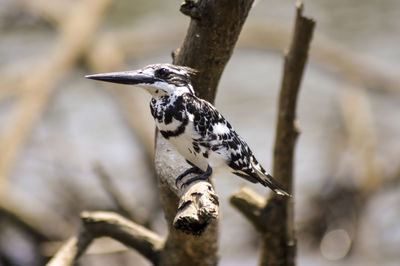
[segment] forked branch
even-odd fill
[[[82,225],[78,233],[67,240],[47,265],[50,266],[62,266],[73,265],[78,258],[83,254],[94,239],[100,237],[110,237],[129,247],[133,248],[150,260],[154,264],[158,263],[161,251],[164,245],[164,239],[155,233],[139,225],[134,223],[123,217],[115,213],[107,212],[83,212],[81,215]]]

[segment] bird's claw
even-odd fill
[[[202,174],[203,173],[198,167],[194,166],[186,170],[176,178],[175,182],[175,186],[178,187],[178,183],[186,176],[189,174],[194,173]],[[186,186],[186,184],[189,180],[188,181],[183,183],[180,188],[182,189],[185,184]]]
[[[179,176],[178,177],[175,182],[177,187],[180,180],[185,176],[190,173],[198,173],[200,172],[201,174],[197,176],[195,176],[189,179],[181,184],[180,189],[182,189],[192,183],[199,180],[209,181],[209,177],[210,177],[212,173],[212,169],[209,165],[204,173],[199,168],[195,167],[191,168],[187,170]]]

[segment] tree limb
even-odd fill
[[[121,216],[115,213],[107,212],[84,212],[81,214],[82,226],[77,234],[66,241],[66,242],[47,265],[50,266],[62,266],[73,265],[76,260],[83,254],[94,239],[100,237],[110,237],[129,247],[133,248],[156,265],[158,265],[160,253],[164,245],[164,239],[153,232],[141,226],[136,224]]]
[[[265,197],[260,195],[248,187],[244,185],[240,190],[233,194],[230,198],[230,203],[235,207],[260,231],[265,227],[263,221],[259,218],[265,206],[266,202]]]
[[[212,186],[208,182],[202,181],[197,182],[185,190],[176,188],[175,181],[178,175],[189,167],[183,159],[166,140],[157,134],[155,153],[155,164],[159,179],[159,183],[162,201],[169,227],[169,233],[162,256],[162,261],[169,265],[216,265],[218,261],[218,201]],[[185,1],[183,5],[194,4],[196,12],[191,13],[191,22],[184,41],[180,48],[173,53],[173,64],[188,66],[199,70],[197,74],[192,81],[197,95],[211,102],[214,101],[217,86],[222,72],[232,53],[242,27],[254,0],[225,0],[215,1],[199,0],[197,1]],[[194,229],[193,234],[198,234],[200,229],[205,231],[199,236],[188,235],[175,228],[182,228],[186,232]],[[179,211],[176,213],[179,198],[182,199]]]
[[[289,51],[285,56],[284,71],[282,79],[279,101],[276,134],[274,152],[273,176],[279,180],[293,196],[293,173],[295,144],[299,131],[296,125],[296,106],[298,93],[304,69],[306,64],[308,52],[315,24],[313,20],[302,15],[303,11],[303,4],[298,1],[295,26],[291,44]],[[262,251],[260,265],[294,265],[296,253],[296,240],[294,234],[294,199],[289,197],[283,198],[274,194],[267,202],[259,215],[245,216],[251,219],[253,224],[262,226],[255,226],[262,234]],[[248,206],[255,200],[250,198],[245,199],[247,204],[233,205],[246,215]],[[233,198],[241,196],[236,194]]]
[[[174,64],[189,66],[198,70],[198,75],[194,76],[193,84],[197,95],[213,103],[218,82],[223,70],[231,55],[243,24],[252,4],[253,0],[238,0],[232,1],[224,0],[222,1],[184,1],[182,9],[189,7],[196,10],[196,18],[192,17],[188,31],[184,41],[180,48],[174,54]],[[156,169],[160,179],[161,188],[170,190],[175,196],[173,206],[177,206],[178,197],[182,197],[181,205],[192,211],[180,212],[176,219],[176,209],[164,208],[167,212],[167,218],[169,222],[178,228],[201,228],[201,231],[218,216],[218,201],[213,188],[204,181],[195,182],[190,189],[181,190],[175,187],[175,180],[188,166],[177,152],[164,138],[157,136],[155,156]],[[182,221],[195,223],[183,225]],[[187,204],[194,204],[189,209]],[[195,235],[200,232],[196,229]],[[165,192],[164,195],[172,195]],[[214,235],[212,238],[216,241]]]

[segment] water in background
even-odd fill
[[[75,213],[76,218],[65,218],[77,228],[79,211],[85,209],[113,209],[112,204],[93,171],[93,163],[100,162],[113,177],[115,183],[126,201],[157,212],[157,197],[147,160],[138,137],[130,128],[112,94],[100,84],[82,79],[89,70],[84,66],[77,66],[58,83],[43,114],[30,135],[15,165],[11,179],[14,184],[62,216]],[[327,68],[320,61],[311,59],[307,68],[300,93],[298,118],[302,133],[299,138],[296,154],[296,216],[299,228],[308,232],[307,223],[311,216],[314,198],[329,192],[329,186],[337,182],[352,185],[362,181],[357,179],[358,152],[349,139],[342,106],[346,91],[360,85]],[[215,105],[246,140],[264,166],[271,170],[277,96],[282,70],[282,51],[287,47],[259,49],[244,45],[237,48],[222,77]],[[373,193],[361,210],[358,227],[351,231],[340,225],[327,229],[320,242],[316,244],[303,235],[299,235],[299,265],[395,265],[399,260],[400,233],[399,188],[398,183]],[[376,64],[382,72],[392,73],[400,70],[400,2],[395,0],[367,1],[363,0],[341,1],[318,0],[305,2],[305,13],[318,21],[315,36],[322,36],[358,55],[367,56],[372,65]],[[0,5],[0,28],[2,36],[0,42],[0,75],[29,74],[29,68],[34,68],[37,59],[45,59],[57,33],[53,25],[33,12],[28,12],[17,3],[24,1],[1,0]],[[154,50],[126,59],[126,66],[133,69],[150,63],[171,61],[170,54],[182,41],[189,19],[178,12],[179,1],[118,1],[110,6],[100,32],[111,32],[128,27],[147,29],[162,26],[166,32],[182,29],[174,41],[154,38],[156,42],[165,43]],[[233,175],[217,176],[216,185],[222,204],[221,239],[221,265],[258,265],[258,237],[252,226],[228,203],[229,196],[242,185],[250,186],[260,193],[266,194],[264,187],[247,183]],[[385,177],[399,169],[400,141],[400,97],[398,91],[386,92],[376,88],[365,88],[374,132],[375,150]],[[246,24],[265,22],[290,30],[294,17],[294,1],[256,1]],[[4,234],[0,238],[0,248],[21,265],[35,259],[37,250],[29,246],[30,241],[13,229],[0,229]],[[15,96],[0,102],[0,127],[3,131],[12,124],[11,117]],[[89,255],[81,259],[84,265],[109,265],[117,261],[116,256]],[[154,227],[161,232],[165,231],[162,214],[158,214],[152,221]],[[14,253],[5,247],[11,245],[22,247],[25,252]],[[148,263],[131,252],[126,257],[140,261],[137,266]],[[147,117],[151,124],[150,112],[146,109],[139,115]],[[0,91],[8,90],[0,83]]]

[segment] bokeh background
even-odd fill
[[[118,211],[150,227],[161,234],[166,234],[166,227],[157,192],[157,187],[151,162],[154,128],[148,106],[149,96],[135,88],[108,85],[84,79],[86,74],[139,68],[147,64],[171,61],[170,54],[183,40],[190,19],[179,13],[180,0],[161,1],[151,0],[0,0],[0,265],[42,265],[79,226],[79,213],[83,210],[107,210]],[[400,0],[305,0],[305,14],[316,19],[317,25],[299,99],[298,121],[302,132],[298,140],[295,171],[296,217],[299,265],[400,265]],[[283,63],[283,53],[288,45],[295,12],[295,1],[283,0],[255,1],[234,53],[223,74],[215,104],[245,139],[266,168],[271,169],[277,98]],[[229,196],[242,185],[247,185],[263,194],[270,193],[262,187],[250,184],[232,175],[216,177],[216,187],[222,203],[220,242],[221,265],[258,265],[258,235],[248,221],[229,205]],[[151,265],[139,255],[110,239],[99,239],[79,261],[79,265]]]

